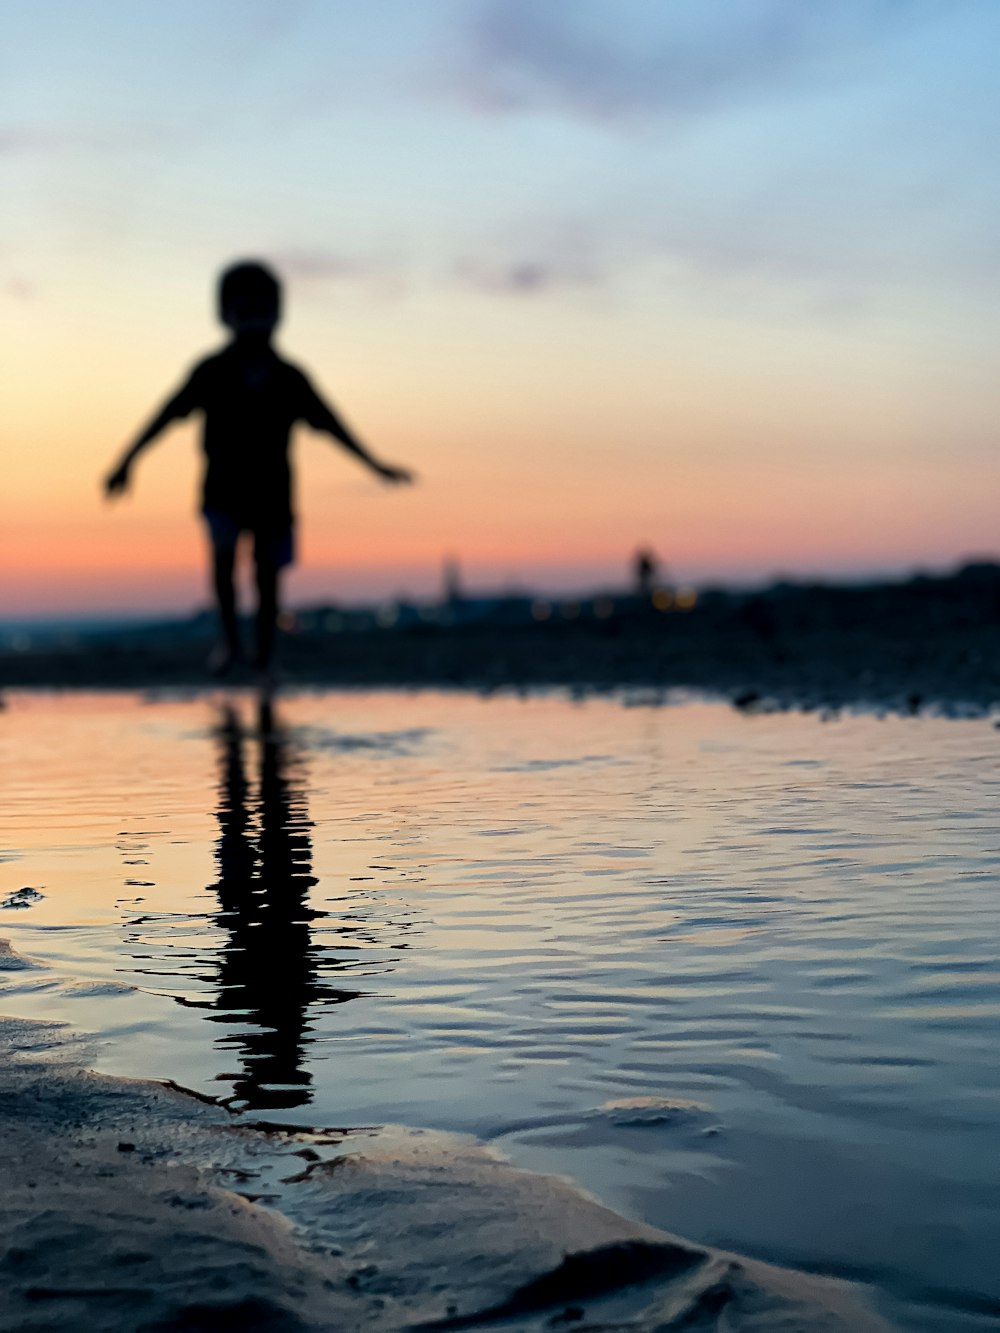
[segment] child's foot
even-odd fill
[[[255,681],[257,690],[262,700],[270,700],[276,693],[278,686],[278,680],[273,670],[259,670],[256,674]]]
[[[227,676],[240,664],[241,660],[239,652],[232,649],[229,645],[219,644],[213,649],[208,658],[207,667],[210,674],[217,678],[223,678]]]
[[[261,662],[259,658],[255,666],[255,684],[261,696],[266,698],[274,694],[280,681],[273,662]]]

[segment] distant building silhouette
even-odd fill
[[[452,607],[464,600],[459,562],[456,556],[446,556],[443,565],[443,604]]]

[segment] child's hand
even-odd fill
[[[108,498],[112,498],[127,491],[129,481],[129,467],[127,463],[123,463],[108,475],[104,484],[105,493]]]
[[[377,474],[384,480],[393,484],[411,484],[414,479],[412,472],[404,468],[381,464],[376,467]]]

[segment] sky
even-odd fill
[[[748,584],[779,575],[842,577],[941,568],[1000,551],[1000,468],[996,447],[1000,207],[999,5],[993,0],[377,0],[87,0],[5,0],[0,9],[0,426],[5,454],[0,502],[0,617],[188,611],[207,602],[197,419],[175,426],[139,460],[130,494],[109,504],[99,482],[138,429],[199,359],[225,341],[214,312],[214,278],[231,259],[254,256],[273,264],[287,285],[279,348],[305,369],[375,454],[419,473],[417,487],[389,489],[305,426],[295,432],[300,560],[288,588],[293,603],[429,594],[440,586],[442,561],[456,557],[469,588],[530,587],[556,592],[622,584],[636,546],[651,545],[675,581]]]

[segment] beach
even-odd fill
[[[373,6],[251,0],[170,5],[13,0],[0,6],[3,73],[5,467],[0,569],[0,1333],[879,1333],[983,1333],[1000,1329],[1000,587],[996,484],[998,4],[798,0],[410,0]]]

